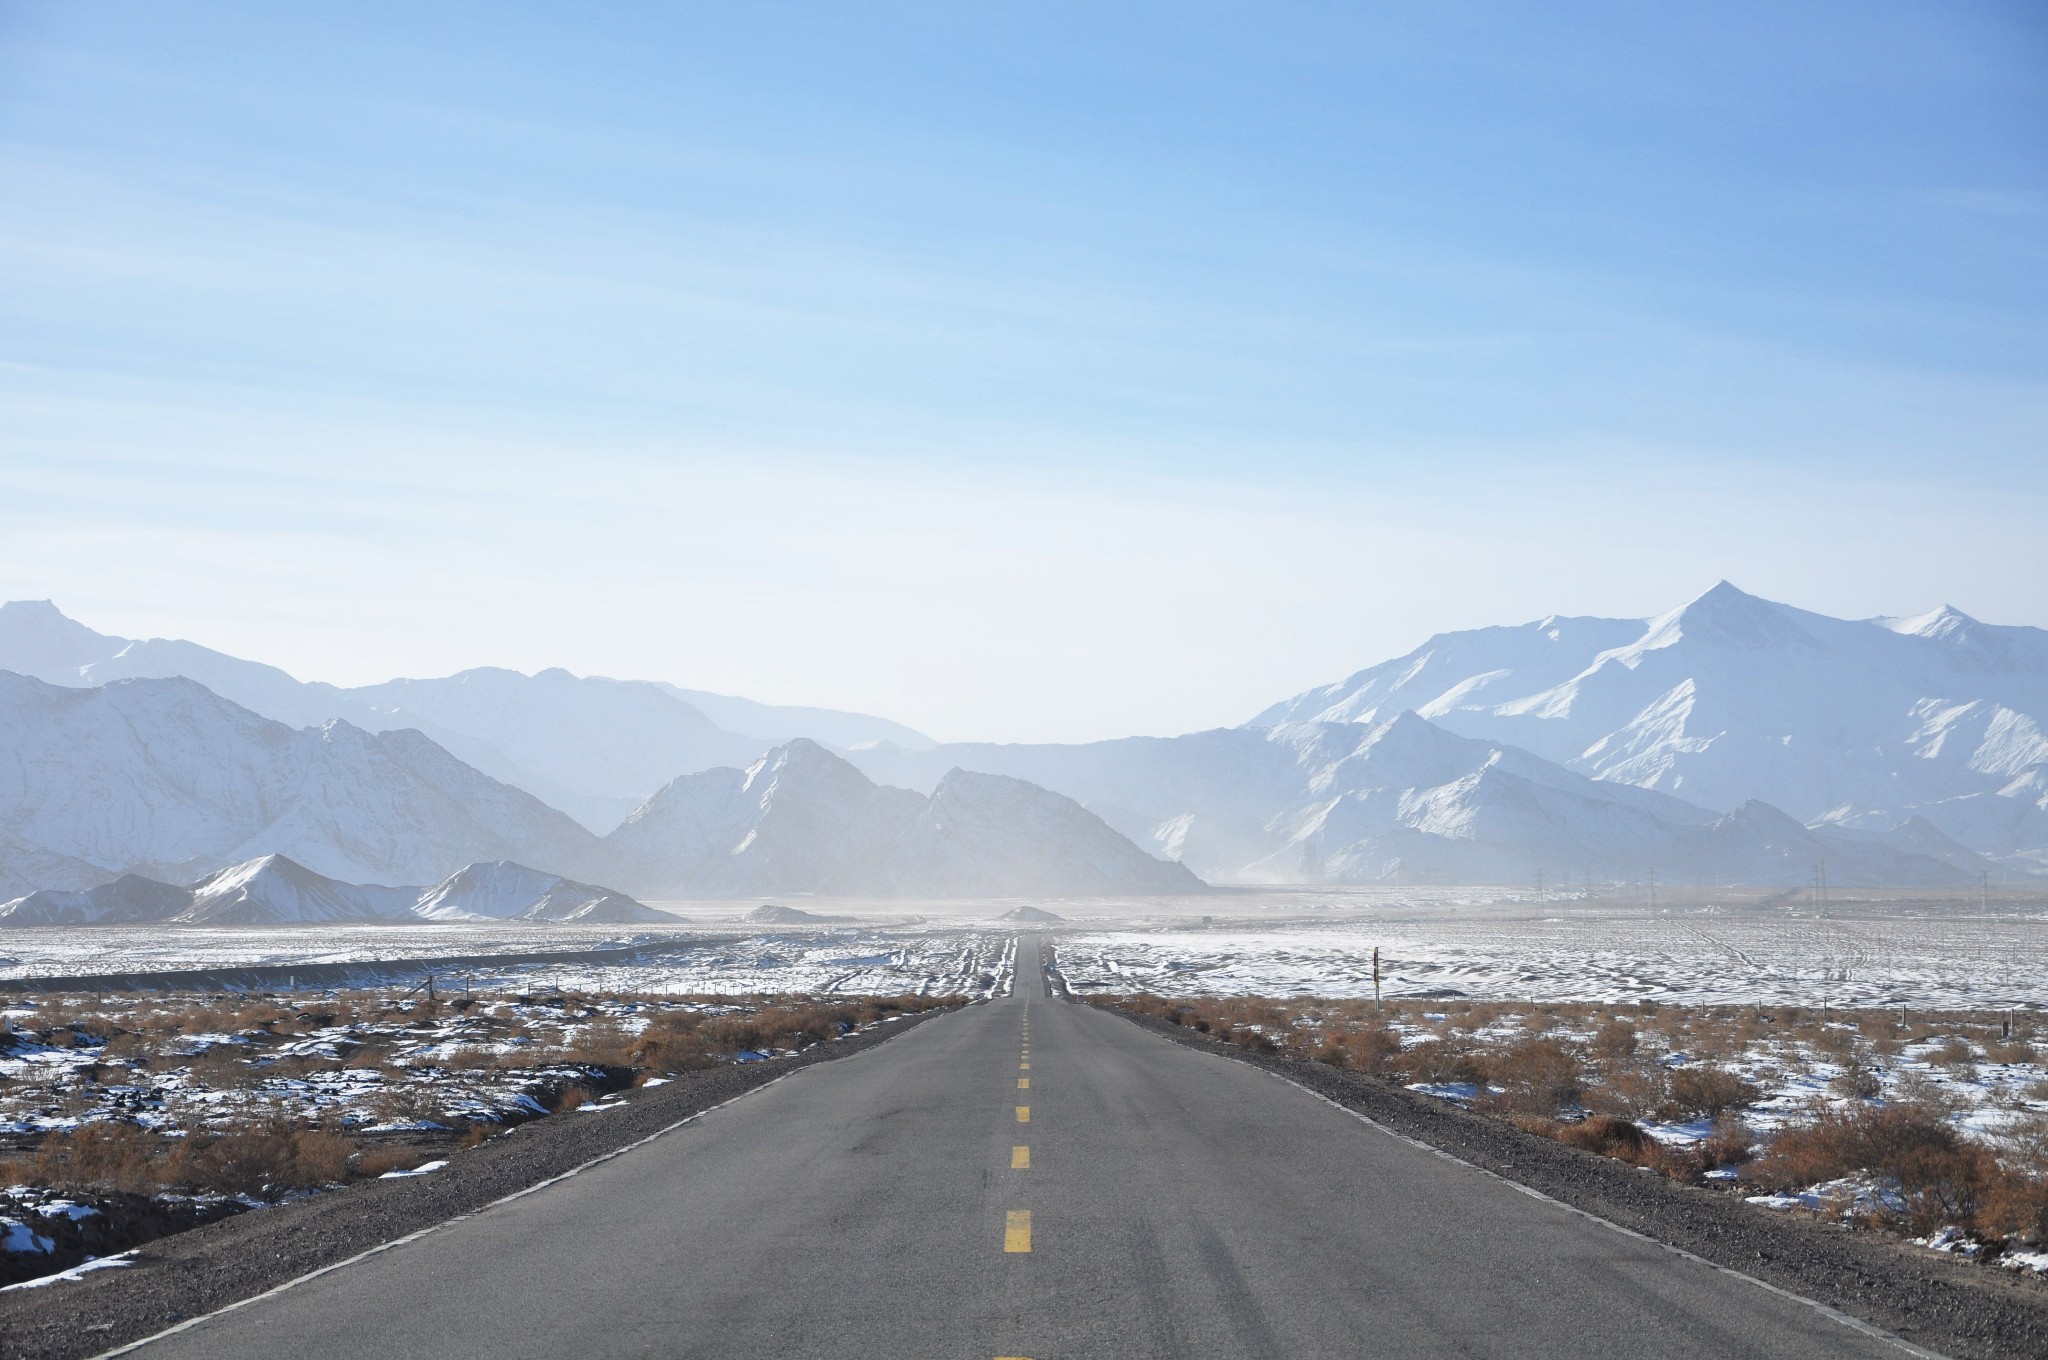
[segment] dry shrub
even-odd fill
[[[1583,1066],[1577,1054],[1556,1039],[1541,1037],[1523,1039],[1490,1056],[1486,1064],[1486,1079],[1493,1088],[1482,1097],[1485,1105],[1532,1115],[1554,1116],[1560,1111],[1577,1106],[1583,1090]]]
[[[265,1074],[250,1064],[241,1045],[216,1044],[191,1059],[190,1068],[194,1080],[206,1087],[219,1090],[251,1088],[261,1083]]]
[[[101,1053],[108,1062],[132,1062],[146,1059],[151,1055],[154,1045],[140,1033],[122,1032],[109,1037]]]
[[[1637,1032],[1633,1026],[1616,1016],[1608,1019],[1596,1030],[1593,1045],[1594,1053],[1605,1063],[1617,1063],[1635,1056],[1639,1043]]]
[[[1601,1065],[1597,1080],[1588,1080],[1581,1102],[1593,1112],[1633,1119],[1652,1117],[1669,1104],[1669,1071],[1660,1063],[1643,1059]]]
[[[1847,1025],[1828,1025],[1821,1028],[1814,1039],[1815,1047],[1821,1052],[1838,1059],[1846,1059],[1855,1052],[1857,1033]]]
[[[22,1160],[21,1169],[25,1182],[67,1188],[146,1194],[163,1188],[161,1155],[164,1139],[129,1123],[97,1122],[67,1132],[48,1135],[32,1155]]]
[[[184,1035],[231,1032],[235,1027],[236,1013],[233,1008],[221,1003],[196,1001],[187,1003],[173,1012],[170,1018],[177,1033]]]
[[[707,1047],[696,1017],[685,1014],[660,1017],[649,1025],[639,1036],[632,1055],[633,1063],[643,1067],[674,1072],[710,1066],[717,1061]]]
[[[564,1053],[566,1061],[587,1066],[626,1066],[632,1064],[636,1038],[615,1021],[603,1020],[582,1027]]]
[[[39,1184],[83,1190],[151,1194],[178,1187],[262,1198],[342,1180],[353,1144],[345,1137],[324,1130],[296,1128],[286,1121],[249,1122],[214,1133],[195,1132],[171,1141],[129,1124],[99,1123],[48,1137],[23,1166],[29,1180]]]
[[[1701,1065],[1678,1068],[1669,1072],[1670,1112],[1679,1117],[1719,1116],[1724,1111],[1753,1104],[1761,1095],[1759,1089],[1728,1069],[1714,1066]]]
[[[1877,1073],[1859,1063],[1850,1062],[1829,1082],[1830,1089],[1836,1094],[1847,1098],[1866,1100],[1876,1099],[1883,1094],[1883,1082]]]
[[[416,1123],[433,1119],[439,1113],[439,1103],[431,1083],[415,1081],[413,1072],[404,1068],[388,1067],[383,1070],[383,1082],[377,1093],[368,1103],[371,1110],[381,1121],[397,1123]]]
[[[424,1160],[416,1149],[397,1146],[371,1147],[355,1156],[353,1170],[358,1177],[366,1179],[376,1178],[395,1170],[413,1170]]]
[[[2036,1176],[2007,1173],[1996,1177],[1986,1193],[1978,1213],[1979,1231],[2017,1239],[2024,1245],[2037,1246],[2048,1239],[2048,1181]]]
[[[1447,1040],[1424,1043],[1405,1051],[1401,1056],[1406,1076],[1416,1081],[1441,1084],[1458,1083],[1484,1085],[1488,1079],[1488,1066],[1476,1052],[1462,1043]]]
[[[1998,1170],[1989,1150],[1964,1138],[1937,1110],[1907,1104],[1819,1110],[1810,1124],[1781,1131],[1749,1172],[1754,1179],[1783,1188],[1797,1188],[1864,1173],[1893,1181],[1905,1206],[1904,1220],[1915,1232],[1929,1232],[1946,1224],[1971,1227]]]
[[[590,1098],[591,1092],[584,1087],[572,1085],[563,1090],[553,1106],[553,1112],[558,1113],[574,1111],[584,1105]]]
[[[767,1032],[758,1015],[754,1014],[712,1016],[700,1027],[706,1046],[713,1051],[724,1054],[763,1049],[768,1043]]]
[[[1745,1165],[1754,1159],[1757,1138],[1754,1130],[1738,1118],[1723,1114],[1715,1122],[1708,1136],[1696,1146],[1703,1170]]]
[[[1896,1102],[1948,1114],[1957,1112],[1957,1096],[1923,1070],[1909,1069],[1895,1075],[1893,1097]]]
[[[1952,1036],[1943,1042],[1932,1056],[1934,1062],[1959,1076],[1968,1077],[1974,1075],[1976,1054],[1974,1047],[1968,1040],[1960,1036]]]
[[[296,1129],[286,1120],[242,1123],[213,1135],[193,1134],[186,1141],[172,1167],[177,1180],[214,1192],[272,1199],[287,1192],[339,1182],[345,1178],[354,1144],[341,1135],[318,1129]]]
[[[1563,1121],[1524,1114],[1508,1116],[1509,1122],[1522,1129],[1597,1154],[1676,1175],[1685,1169],[1677,1159],[1632,1121],[1599,1114],[1577,1121]]]
[[[1594,1115],[1582,1121],[1558,1125],[1557,1140],[1606,1156],[1615,1157],[1640,1164],[1656,1145],[1635,1122],[1601,1115]]]

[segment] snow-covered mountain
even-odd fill
[[[517,858],[555,868],[583,862],[596,842],[586,830],[524,792],[487,778],[414,731],[372,734],[340,721],[300,730],[260,717],[188,679],[125,680],[90,689],[66,688],[0,671],[0,892],[89,887],[130,871],[177,880],[271,854],[284,854],[318,873],[344,881],[429,882],[478,860]]]
[[[344,883],[317,873],[283,855],[270,854],[220,870],[191,884],[189,905],[168,919],[180,924],[250,926],[317,924],[386,920],[404,913],[419,897],[420,889]]]
[[[814,892],[924,897],[1196,891],[1203,885],[1183,867],[1155,860],[1073,801],[1017,780],[954,772],[941,780],[933,797],[876,783],[819,744],[801,739],[773,750],[746,770],[710,770],[674,780],[606,839],[602,855],[612,878],[650,896],[703,897]]]
[[[710,897],[860,890],[881,852],[914,821],[926,801],[914,792],[875,785],[852,766],[810,740],[797,740],[769,752],[746,769],[716,769],[685,775],[658,792],[604,841],[611,876],[632,889],[649,895]]]
[[[922,753],[850,753],[873,774],[918,785],[936,761],[1028,778],[1076,798],[1139,845],[1188,865],[1212,881],[1251,883],[1487,882],[1639,879],[1655,872],[1669,881],[1796,883],[1807,881],[1824,859],[1832,882],[1900,886],[1972,881],[1982,861],[1923,823],[1906,830],[1810,829],[1765,804],[1753,803],[1725,816],[1657,791],[1593,779],[1506,743],[1463,737],[1405,710],[1375,724],[1314,722],[1068,746],[949,746]]]
[[[750,762],[771,745],[807,735],[842,747],[881,742],[915,748],[931,742],[903,725],[858,714],[767,705],[658,683],[575,676],[556,668],[530,675],[482,667],[439,679],[402,679],[352,689],[299,680],[276,668],[175,639],[136,640],[104,635],[65,616],[46,600],[0,604],[0,667],[66,687],[95,686],[121,679],[182,677],[197,681],[230,701],[292,727],[317,726],[338,718],[372,733],[410,727],[473,767],[566,812],[600,834],[679,773]]]
[[[267,855],[222,869],[184,887],[132,875],[84,891],[43,890],[0,904],[0,927],[67,925],[151,924],[261,927],[316,924],[390,924],[451,921],[512,920],[601,924],[671,922],[672,918],[607,888],[577,883],[506,861],[468,865],[430,889],[346,883],[314,872],[283,855]]]
[[[1442,635],[1411,654],[1272,707],[1245,727],[1074,745],[942,745],[856,715],[768,707],[651,684],[493,670],[340,691],[189,644],[105,638],[44,605],[0,605],[0,656],[54,681],[0,674],[0,892],[88,888],[127,870],[180,879],[276,853],[341,882],[430,882],[470,863],[515,860],[570,877],[526,900],[593,905],[588,880],[654,896],[850,893],[952,896],[1174,891],[1196,886],[1184,871],[1225,882],[1533,881],[1594,877],[1802,884],[1825,862],[1832,882],[1902,885],[1973,881],[1995,856],[2005,873],[2048,868],[2048,631],[1987,626],[1948,609],[1907,619],[1838,620],[1753,598],[1726,584],[1648,621],[1576,618]],[[637,790],[657,790],[602,841],[529,794],[538,788],[603,826]],[[764,750],[762,732],[795,721],[831,725],[846,757],[801,736]],[[112,889],[62,910],[118,916],[132,907]],[[222,694],[309,722],[269,722]],[[490,903],[487,872],[462,890]],[[117,678],[169,669],[192,679]]]
[[[1019,779],[955,769],[941,779],[930,799],[882,857],[872,880],[874,891],[905,897],[1093,896],[1127,893],[1179,893],[1199,891],[1205,886],[1185,865],[1152,857],[1074,800]]]
[[[131,874],[89,889],[68,891],[56,889],[39,890],[0,905],[0,926],[122,925],[168,921],[192,905],[192,890]]]
[[[1303,723],[1375,723],[1410,709],[1453,732],[1516,745],[1599,780],[1668,792],[1725,811],[1760,798],[1804,822],[1883,831],[1917,817],[1964,846],[2011,861],[2048,860],[2048,631],[1984,624],[1948,607],[1912,617],[1846,621],[1759,599],[1724,582],[1684,605],[1647,620],[1554,617],[1523,625],[1439,635],[1407,655],[1272,706],[1250,724],[1265,731]]]
[[[412,915],[431,920],[518,920],[594,924],[662,922],[674,919],[611,889],[573,881],[505,861],[469,865],[423,894],[408,908]]]

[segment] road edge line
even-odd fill
[[[320,1267],[265,1290],[91,1357],[91,1360],[111,1360],[224,1315],[284,1293],[303,1284],[398,1247],[404,1246],[568,1179],[646,1145],[712,1113],[812,1069],[814,1064],[785,1073],[717,1104],[695,1112],[634,1141],[468,1211],[376,1245],[347,1258]]]

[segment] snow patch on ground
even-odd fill
[[[426,1162],[416,1168],[395,1170],[383,1173],[378,1179],[405,1179],[430,1174],[445,1168],[448,1164],[446,1159]]]

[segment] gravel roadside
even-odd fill
[[[1923,1348],[1970,1360],[2048,1355],[2048,1286],[1968,1262],[1940,1256],[1876,1234],[1757,1209],[1725,1193],[1695,1187],[1523,1131],[1404,1088],[1322,1064],[1257,1054],[1158,1019],[1117,1011],[1125,1018],[1174,1042],[1250,1063],[1300,1085],[1407,1137],[1625,1228],[1874,1324]]]
[[[444,1168],[431,1174],[367,1183],[253,1212],[151,1242],[139,1250],[131,1268],[102,1270],[44,1287],[0,1292],[0,1359],[63,1360],[99,1354],[415,1232],[466,1214],[647,1137],[807,1066],[859,1054],[946,1010],[903,1018],[787,1058],[682,1073],[662,1085],[619,1093],[624,1108],[559,1114],[525,1123],[471,1150],[455,1152]]]

